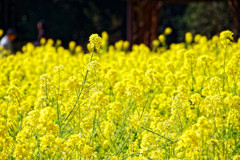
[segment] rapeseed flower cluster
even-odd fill
[[[119,41],[113,45],[108,44],[109,37],[106,31],[102,33],[102,38],[96,34],[91,35],[88,47],[90,53],[84,53],[81,46],[72,41],[69,45],[69,49],[62,48],[60,40],[56,41],[43,39],[40,46],[35,47],[30,43],[26,44],[16,55],[1,55],[0,62],[0,159],[105,159],[116,160],[120,159],[133,160],[162,159],[240,159],[240,53],[240,39],[237,43],[232,41],[232,31],[223,31],[219,37],[215,36],[211,39],[207,39],[206,36],[186,33],[186,42],[175,44],[167,46],[166,37],[172,32],[172,28],[168,28],[154,41],[152,50],[143,44],[133,46],[129,52],[129,41]]]

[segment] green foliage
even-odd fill
[[[223,2],[200,2],[198,3],[190,3],[185,12],[184,19],[185,22],[187,26],[187,30],[193,33],[193,34],[197,34],[197,33],[205,35],[209,37],[209,38],[214,35],[220,33],[220,31],[228,29],[231,29],[232,23],[232,15],[227,3]]]
[[[166,27],[173,27],[173,32],[167,40],[168,43],[179,42],[184,41],[185,33],[190,32],[194,34],[200,34],[205,35],[209,38],[223,30],[232,29],[232,17],[231,12],[226,2],[220,2],[214,1],[216,2],[198,2],[186,3],[164,4],[160,11],[159,26],[159,33],[162,33]]]

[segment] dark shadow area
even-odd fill
[[[216,2],[203,2],[181,3],[169,3],[164,4],[160,10],[159,17],[159,28],[158,30],[159,34],[163,32],[166,27],[172,27],[173,32],[167,39],[169,43],[173,43],[180,42],[184,41],[185,36],[184,36],[186,32],[191,32],[193,35],[198,34],[205,35],[209,38],[218,33],[222,31],[227,29],[231,30],[233,25],[232,16],[231,10],[226,2],[220,2],[214,1]]]
[[[35,41],[37,38],[37,22],[41,19],[45,19],[48,30],[49,37],[53,38],[54,40],[59,39],[63,40],[63,45],[66,47],[69,41],[74,40],[79,44],[84,46],[88,40],[89,35],[93,33],[99,33],[99,34],[103,31],[107,31],[111,36],[110,42],[122,39],[126,39],[125,34],[126,36],[125,25],[126,27],[125,12],[125,2],[121,0],[117,1],[101,0],[103,1],[93,0],[90,1],[82,0],[13,0],[0,0],[0,28],[3,28],[5,30],[10,27],[15,27],[18,33],[18,37],[17,42],[21,42],[23,44],[28,41]]]
[[[126,31],[127,21],[127,0],[42,0],[0,0],[0,27],[6,31],[8,28],[13,27],[17,29],[17,39],[15,42],[15,47],[18,51],[26,42],[31,42],[36,41],[38,33],[37,26],[37,22],[42,19],[45,19],[49,37],[55,39],[53,40],[61,39],[64,47],[68,47],[68,43],[72,40],[85,47],[88,42],[88,38],[92,33],[96,33],[100,34],[103,30],[109,32],[110,44],[122,39],[126,41],[127,35]],[[184,41],[184,36],[186,32],[191,32],[194,34],[201,34],[205,35],[209,38],[223,30],[228,29],[232,29],[233,24],[231,11],[227,3],[215,1],[216,2],[203,2],[181,3],[164,3],[160,9],[158,23],[158,34],[156,37],[163,32],[166,27],[172,27],[173,30],[172,34],[167,37],[167,43],[172,43]],[[145,14],[149,14],[143,11],[141,11]]]

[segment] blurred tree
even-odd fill
[[[227,29],[231,30],[233,28],[232,13],[228,6],[227,2],[221,1],[206,2],[202,2],[180,3],[165,3],[160,11],[159,26],[159,34],[163,33],[165,27],[173,27],[173,32],[167,39],[168,43],[179,42],[184,41],[185,33],[190,31],[194,34],[200,34],[207,35],[209,38],[216,34],[217,34],[223,30]],[[183,0],[183,2],[187,2],[185,1]]]
[[[127,13],[128,11],[127,18],[127,27],[128,41],[132,44],[138,44],[143,43],[147,45],[147,46],[151,46],[153,40],[157,38],[158,18],[158,14],[160,7],[161,9],[162,4],[163,3],[158,0],[150,0],[152,1],[146,0],[128,0],[127,3]]]
[[[186,29],[194,34],[198,33],[200,34],[207,35],[209,39],[213,35],[217,34],[223,30],[228,29],[232,30],[232,24],[233,26],[232,19],[232,14],[226,2],[199,2],[197,3],[189,3],[184,15],[184,19],[183,19],[186,24],[187,28]]]
[[[232,12],[233,16],[232,15],[233,19],[233,30],[235,37],[235,39],[240,37],[240,0],[227,0],[230,8]]]
[[[183,41],[186,25],[186,23],[184,22],[182,17],[184,16],[186,8],[188,7],[187,3],[165,3],[161,9],[160,8],[159,17],[159,27],[158,31],[160,35],[161,34],[163,33],[165,28],[167,27],[171,27],[173,29],[172,34],[170,34],[167,38],[167,44],[179,42]]]

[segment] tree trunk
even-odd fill
[[[138,44],[143,43],[150,47],[151,45],[152,40],[153,40],[157,37],[158,25],[158,16],[159,10],[162,5],[162,3],[158,0],[130,0],[128,1],[127,14],[127,31],[128,37],[127,35],[128,41],[132,44]]]
[[[236,39],[240,37],[240,1],[238,0],[228,0],[228,3],[232,11],[233,17],[233,28],[234,38]]]

